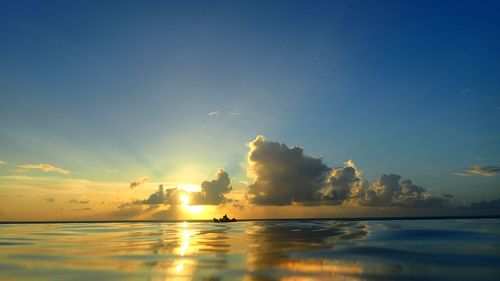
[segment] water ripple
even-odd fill
[[[500,276],[500,220],[420,221],[388,221],[350,222],[330,220],[311,221],[252,221],[223,224],[193,222],[183,223],[100,223],[16,224],[0,225],[0,280],[218,280],[279,280],[283,279],[326,280],[338,279],[343,280],[497,280],[495,276]]]

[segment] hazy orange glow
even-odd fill
[[[183,190],[187,192],[197,192],[201,190],[201,189],[199,185],[191,184],[181,184],[177,187],[181,190]]]
[[[189,205],[190,200],[189,193],[188,194],[182,195],[180,195],[179,199],[181,202],[181,206],[184,211],[187,211],[188,215],[198,215],[203,212],[204,207],[200,205]]]

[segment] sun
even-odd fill
[[[190,198],[186,195],[180,195],[179,200],[180,198],[181,204],[181,206],[184,207],[188,207],[189,205]]]
[[[181,207],[188,213],[192,215],[199,215],[203,210],[203,206],[197,205],[189,205],[190,201],[190,198],[188,194],[183,194],[179,196],[179,199],[181,203]]]

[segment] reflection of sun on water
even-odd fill
[[[190,241],[197,232],[192,230],[188,222],[183,222],[175,226],[178,232],[179,246],[178,248],[174,249],[174,253],[180,256],[178,258],[175,262],[173,262],[168,270],[168,280],[191,280],[194,271],[196,267],[196,261],[189,256],[197,253],[196,242],[194,245],[190,245]],[[183,195],[179,198],[184,205],[188,206],[189,197]]]
[[[181,272],[182,271],[184,267],[184,264],[181,260],[181,264],[180,262],[176,267],[176,271],[178,272]]]
[[[180,256],[184,256],[189,247],[189,238],[192,234],[188,231],[190,230],[184,230],[183,237],[182,245],[179,250],[179,252]]]
[[[184,257],[186,254],[194,252],[195,248],[194,250],[191,246],[190,248],[190,243],[191,237],[195,235],[197,233],[189,228],[189,223],[185,222],[184,222],[180,224],[179,234],[180,238],[180,246],[174,251],[182,257]]]

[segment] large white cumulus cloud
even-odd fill
[[[423,187],[413,184],[411,180],[401,180],[401,175],[391,174],[384,174],[376,181],[371,184],[366,180],[362,179],[361,173],[357,168],[352,160],[347,161],[343,167],[331,168],[324,164],[322,159],[309,156],[304,153],[302,148],[296,147],[290,147],[282,143],[267,141],[263,136],[259,136],[249,144],[250,150],[248,156],[248,174],[254,178],[254,182],[249,185],[248,193],[251,203],[259,205],[288,205],[292,204],[317,205],[321,204],[330,205],[347,205],[405,207],[415,208],[420,207],[442,207],[446,205],[451,197],[434,197]]]
[[[361,194],[361,192],[367,188],[368,183],[360,178],[361,174],[357,169],[353,161],[348,159],[344,167],[332,169],[326,183],[326,188],[322,190],[323,199],[327,201],[329,204],[338,205],[342,204],[354,196]]]
[[[282,143],[266,141],[263,135],[258,137],[249,144],[250,150],[248,157],[249,163],[249,174],[255,178],[255,182],[249,185],[249,193],[251,196],[251,202],[260,205],[288,205],[292,203],[300,203],[317,202],[320,197],[319,191],[323,187],[323,183],[327,176],[330,168],[324,164],[321,159],[308,156],[303,153],[303,149],[299,147],[289,147]]]
[[[383,174],[379,180],[370,185],[368,184],[364,184],[355,192],[353,192],[347,202],[353,202],[365,206],[381,206],[404,207],[409,207],[413,208],[422,207],[441,207],[445,206],[450,198],[435,197],[428,193],[426,189],[420,186],[413,184],[411,180],[405,180],[401,181],[401,176],[394,174]]]

